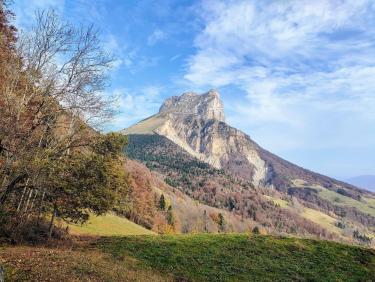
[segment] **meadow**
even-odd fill
[[[49,247],[6,246],[0,249],[0,257],[6,268],[8,281],[48,281],[53,278],[57,281],[371,281],[375,275],[375,254],[374,250],[327,241],[245,234],[193,234],[189,235],[176,235],[160,236],[150,235],[106,237],[78,242],[69,247]]]

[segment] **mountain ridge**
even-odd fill
[[[200,95],[193,92],[186,92],[179,96],[173,96],[165,100],[158,113],[141,121],[130,127],[120,131],[124,134],[157,134],[168,138],[198,159],[207,163],[218,169],[225,169],[236,175],[250,181],[255,185],[271,185],[286,186],[299,176],[303,175],[302,180],[315,181],[319,179],[325,186],[340,187],[351,190],[354,194],[358,192],[358,188],[352,185],[309,170],[301,167],[279,157],[263,148],[251,139],[249,135],[231,126],[225,122],[224,108],[219,93],[214,89]],[[285,180],[285,174],[287,170],[288,177],[293,179]],[[368,191],[360,191],[365,193]]]
[[[207,205],[230,212],[241,218],[248,218],[268,231],[278,234],[290,233],[305,236],[321,236],[327,239],[342,240],[360,240],[375,236],[375,194],[369,191],[362,190],[354,186],[298,166],[264,149],[243,132],[225,123],[224,106],[217,91],[211,90],[201,95],[190,92],[168,98],[160,108],[159,112],[120,132],[129,136],[129,143],[125,151],[127,156],[144,164],[152,171],[157,173],[170,186]],[[326,231],[320,230],[322,226]],[[357,235],[362,233],[364,237]]]
[[[347,182],[353,185],[370,191],[375,192],[375,175],[359,175],[344,180]]]

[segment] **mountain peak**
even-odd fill
[[[160,108],[159,112],[160,114],[189,115],[197,115],[204,119],[214,119],[220,121],[225,121],[224,111],[223,108],[223,104],[220,98],[220,94],[215,90],[209,90],[209,91],[201,95],[194,92],[186,92],[179,96],[173,96],[165,100]]]

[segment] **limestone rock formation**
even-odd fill
[[[286,189],[293,185],[294,181],[301,180],[311,184],[315,183],[331,189],[342,187],[350,188],[354,198],[359,190],[350,185],[310,171],[297,166],[263,149],[246,134],[239,130],[228,125],[225,121],[223,106],[219,93],[213,89],[201,95],[192,92],[188,92],[181,95],[168,98],[162,105],[158,113],[122,131],[125,134],[157,134],[167,138],[201,161],[205,162],[217,169],[223,169],[235,176],[251,182],[256,186],[274,185],[279,189]]]
[[[285,160],[263,149],[246,134],[225,122],[223,104],[217,91],[212,90],[201,95],[190,92],[169,98],[163,103],[158,113],[122,131],[122,133],[129,135],[129,143],[126,152],[130,159],[140,161],[162,178],[167,184],[193,198],[215,208],[224,209],[271,227],[280,232],[293,232],[289,227],[297,228],[301,234],[331,234],[319,229],[328,227],[315,217],[311,217],[309,212],[321,214],[330,220],[330,230],[345,237],[353,233],[349,229],[337,230],[336,220],[344,220],[365,234],[370,234],[366,228],[375,226],[375,210],[372,204],[375,198],[375,194],[300,167]],[[306,225],[304,220],[313,221]],[[307,227],[302,231],[301,226]],[[316,228],[317,223],[320,227]]]
[[[123,131],[126,134],[158,134],[166,137],[200,160],[208,163],[214,167],[220,169],[227,169],[237,175],[245,179],[250,180],[257,185],[267,182],[267,167],[265,161],[259,156],[258,147],[247,135],[225,123],[223,104],[220,98],[220,94],[216,90],[211,90],[206,93],[201,95],[191,92],[185,93],[180,96],[174,96],[166,100],[160,108],[159,113]]]

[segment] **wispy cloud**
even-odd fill
[[[113,92],[113,96],[117,97],[117,108],[119,113],[113,122],[111,122],[111,128],[115,130],[119,130],[136,122],[144,118],[152,115],[156,113],[162,102],[162,98],[161,93],[164,89],[162,87],[153,85],[148,85],[135,90],[125,89],[115,89]]]
[[[233,86],[246,94],[241,99],[226,99],[230,109],[229,120],[258,136],[258,131],[262,141],[272,148],[287,149],[283,144],[296,146],[295,142],[277,142],[280,129],[264,135],[264,127],[271,130],[283,127],[288,128],[284,132],[295,138],[300,138],[299,146],[311,147],[344,145],[342,139],[358,132],[358,128],[372,127],[375,120],[375,79],[375,40],[375,5],[373,1],[325,0],[310,1],[300,0],[282,1],[204,1],[197,9],[204,27],[195,39],[196,52],[188,60],[185,79],[197,86],[216,87]],[[323,136],[320,141],[303,139],[302,131],[306,136],[327,133],[329,127],[335,136]],[[353,126],[351,119],[361,123],[357,128],[347,128],[345,134],[339,130],[345,125]],[[372,135],[364,133],[368,136],[361,141],[357,140],[358,146],[362,142],[375,142]]]
[[[190,90],[201,93],[210,88],[219,88],[222,92],[228,122],[248,133],[263,146],[295,162],[294,156],[301,156],[302,163],[311,168],[329,167],[323,165],[323,159],[315,160],[310,167],[305,152],[321,153],[330,164],[330,172],[341,170],[339,154],[352,153],[346,170],[358,169],[359,173],[373,173],[375,138],[375,39],[375,2],[371,0],[277,0],[262,1],[256,0],[221,0],[189,1],[167,0],[154,1],[52,0],[16,0],[13,5],[18,27],[27,29],[32,21],[35,9],[54,8],[63,18],[76,24],[93,23],[101,29],[104,48],[118,58],[113,64],[115,71],[111,73],[113,89],[119,98],[120,113],[111,128],[115,130],[125,127],[156,112],[159,106],[166,97]],[[362,152],[361,163],[350,163],[356,159],[355,152]],[[334,151],[337,155],[328,155]]]

